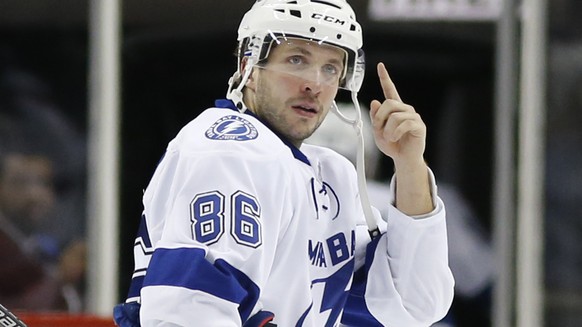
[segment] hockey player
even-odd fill
[[[135,244],[135,269],[127,301],[113,310],[119,326],[338,326],[385,326],[404,327],[429,326],[446,314],[452,300],[454,283],[448,264],[444,205],[437,195],[434,178],[424,161],[426,127],[414,108],[402,102],[382,63],[377,68],[385,99],[371,102],[371,118],[377,146],[395,162],[395,173],[387,218],[369,207],[360,165],[360,179],[350,161],[331,150],[302,143],[318,127],[330,110],[338,111],[334,101],[339,88],[351,91],[355,106],[364,71],[361,29],[350,6],[343,0],[258,0],[243,18],[238,31],[239,48],[238,69],[230,80],[226,100],[220,100],[184,127],[170,143],[144,194],[144,208],[141,225]],[[361,119],[343,118],[361,129]]]

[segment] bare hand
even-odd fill
[[[372,101],[370,107],[370,113],[374,134],[376,144],[381,151],[392,158],[396,165],[401,164],[419,163],[419,161],[424,161],[423,156],[426,144],[426,126],[420,116],[413,107],[407,104],[403,103],[383,63],[377,64],[377,71],[385,99],[383,102],[376,100]]]

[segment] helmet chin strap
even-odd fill
[[[361,116],[362,115],[356,91],[351,91],[351,98],[356,110],[356,118],[352,119],[345,116],[339,110],[335,101],[332,104],[332,111],[344,122],[350,125],[355,129],[358,140],[357,147],[357,159],[356,166],[360,199],[365,218],[371,238],[374,239],[381,234],[380,232],[373,213],[370,202],[367,188],[365,170],[365,162],[363,124]]]
[[[243,70],[243,74],[239,84],[238,84],[237,88],[233,89],[236,80],[241,76],[239,71],[236,71],[230,79],[228,83],[229,85],[227,92],[226,98],[233,101],[233,102],[240,112],[244,113],[248,108],[245,104],[243,100],[243,95],[242,91],[250,75],[255,64],[253,58],[252,60],[249,56],[247,62]]]

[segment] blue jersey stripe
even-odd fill
[[[259,287],[242,272],[221,259],[217,259],[213,264],[205,259],[205,251],[201,249],[186,248],[170,249],[159,248],[154,251],[144,282],[143,286],[165,285],[170,286],[183,287],[188,289],[201,291],[231,302],[239,304],[239,312],[243,322],[248,318],[259,297]]]
[[[148,249],[152,248],[152,245],[149,236],[149,232],[147,226],[146,219],[144,214],[142,214],[140,221],[140,222],[136,239],[136,241],[141,238],[142,242],[143,242],[143,246]],[[151,254],[145,251],[144,250],[145,254]]]
[[[374,253],[381,237],[377,237],[367,245],[365,262],[364,266],[359,269],[354,273],[354,277],[352,285],[342,317],[342,323],[348,326],[361,326],[372,327],[377,326],[379,327],[384,326],[369,312],[364,296],[366,288],[368,271],[374,258]]]
[[[137,276],[132,279],[129,289],[127,298],[132,299],[132,298],[136,298],[140,296],[140,293],[143,283],[144,276]]]

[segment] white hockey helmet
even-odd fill
[[[242,89],[253,66],[268,56],[272,42],[278,39],[300,38],[339,47],[347,53],[345,68],[339,87],[354,92],[358,92],[363,81],[365,66],[362,48],[363,43],[361,26],[356,20],[355,13],[346,0],[257,0],[250,10],[244,15],[238,30],[238,40],[239,44],[237,70],[230,80],[227,98],[232,99],[240,109],[245,109],[242,100]],[[245,71],[241,71],[241,64],[243,57],[248,59]]]

